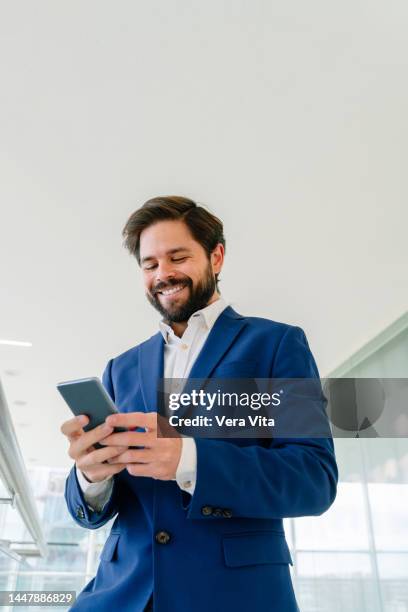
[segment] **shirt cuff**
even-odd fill
[[[176,473],[176,480],[179,487],[184,491],[193,495],[196,484],[197,464],[197,455],[196,444],[194,438],[188,437],[182,437],[182,449],[180,458]]]
[[[101,511],[106,503],[109,501],[113,487],[113,477],[109,476],[105,480],[93,483],[88,481],[79,469],[76,466],[76,471],[78,482],[84,495],[85,500],[91,509],[94,510]]]

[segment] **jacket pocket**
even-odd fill
[[[236,567],[249,565],[266,564],[293,564],[289,549],[286,541],[284,533],[269,531],[247,534],[231,534],[227,536],[223,536],[223,548],[225,564],[229,567]]]
[[[103,548],[100,556],[100,560],[107,561],[112,561],[116,558],[116,554],[118,542],[120,537],[120,533],[110,533],[107,539]]]

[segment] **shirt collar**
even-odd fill
[[[201,318],[209,331],[211,330],[221,312],[228,306],[228,302],[221,296],[219,298],[209,305],[197,311],[191,315],[188,321],[188,325],[190,324],[193,318]],[[159,323],[159,328],[166,343],[168,339],[168,334],[174,330],[162,319]]]

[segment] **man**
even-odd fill
[[[157,437],[157,391],[159,378],[318,378],[318,371],[302,328],[261,318],[240,316],[220,295],[218,284],[226,250],[222,221],[186,197],[155,197],[131,215],[124,229],[125,244],[141,266],[147,299],[162,314],[158,332],[143,343],[109,361],[103,375],[103,383],[121,413],[108,418],[105,425],[84,433],[87,417],[71,419],[60,427],[70,442],[69,455],[75,462],[66,481],[65,499],[74,521],[88,529],[98,528],[117,515],[101,555],[97,573],[80,594],[71,610],[109,612],[116,608],[122,612],[204,612],[212,611],[291,612],[298,610],[288,566],[292,561],[283,530],[282,518],[323,514],[335,500],[338,475],[332,438],[244,439],[227,440],[185,437]],[[113,433],[112,426],[124,426],[132,431]],[[102,441],[103,448],[95,449],[94,442]]]

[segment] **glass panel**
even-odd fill
[[[404,554],[386,553],[378,555],[378,562],[379,572],[381,579],[381,589],[384,608],[385,612],[408,612],[408,552]]]
[[[370,504],[374,529],[374,536],[377,549],[382,550],[408,551],[408,486],[399,484],[369,484],[368,487]]]
[[[366,465],[367,478],[368,482],[408,484],[408,440],[401,438],[376,438],[362,440]]]
[[[76,543],[80,545],[87,536],[87,532],[79,527],[73,520],[68,511],[64,497],[65,481],[68,474],[67,470],[61,469],[53,469],[42,467],[28,469],[29,477],[33,490],[46,540],[49,542]],[[22,539],[30,539],[29,533],[26,529]]]
[[[81,572],[85,573],[86,569],[88,534],[85,533],[80,545],[76,544],[70,545],[48,545],[48,553],[46,557],[32,557],[28,558],[28,562],[33,571],[43,570],[64,571]]]
[[[292,553],[292,551],[294,546],[294,544],[292,536],[292,525],[294,526],[295,525],[295,521],[296,520],[287,518],[283,520],[283,525],[285,533],[285,537],[289,547],[290,548]]]
[[[372,573],[369,554],[361,553],[303,553],[298,553],[298,559],[297,564],[299,576],[341,578],[354,578],[369,577]]]
[[[99,544],[97,545],[96,545],[93,551],[91,563],[91,567],[93,575],[95,575],[97,571],[99,564],[100,560],[100,556],[103,546],[103,544]]]
[[[377,589],[371,571],[370,559],[368,554],[354,553],[298,553],[297,562],[298,577],[296,583],[296,594],[300,609],[304,612],[341,612],[345,610],[360,612],[366,611],[377,612],[381,611]]]
[[[363,468],[361,446],[361,439],[343,438],[334,440],[335,451],[339,472],[339,480],[343,482],[361,482],[363,478]]]
[[[379,574],[381,579],[390,579],[394,578],[403,579],[403,578],[408,579],[408,550],[404,553],[381,553],[377,555]],[[408,602],[408,597],[406,601]]]
[[[12,558],[8,555],[0,551],[0,573],[10,571],[15,568],[16,564],[17,566],[17,561]]]
[[[0,475],[0,498],[8,498],[9,496],[9,494]]]
[[[296,547],[300,549],[323,550],[368,550],[368,535],[364,504],[363,489],[360,483],[343,482],[338,484],[337,497],[334,504],[323,515],[315,517],[300,517],[295,520],[296,532]]]
[[[31,536],[29,535],[22,519],[16,508],[14,508],[9,504],[0,504],[0,539],[9,540],[9,541],[28,540],[32,542]]]
[[[12,590],[12,585],[10,580],[10,576],[8,572],[4,573],[4,574],[0,572],[0,591],[3,591]]]

